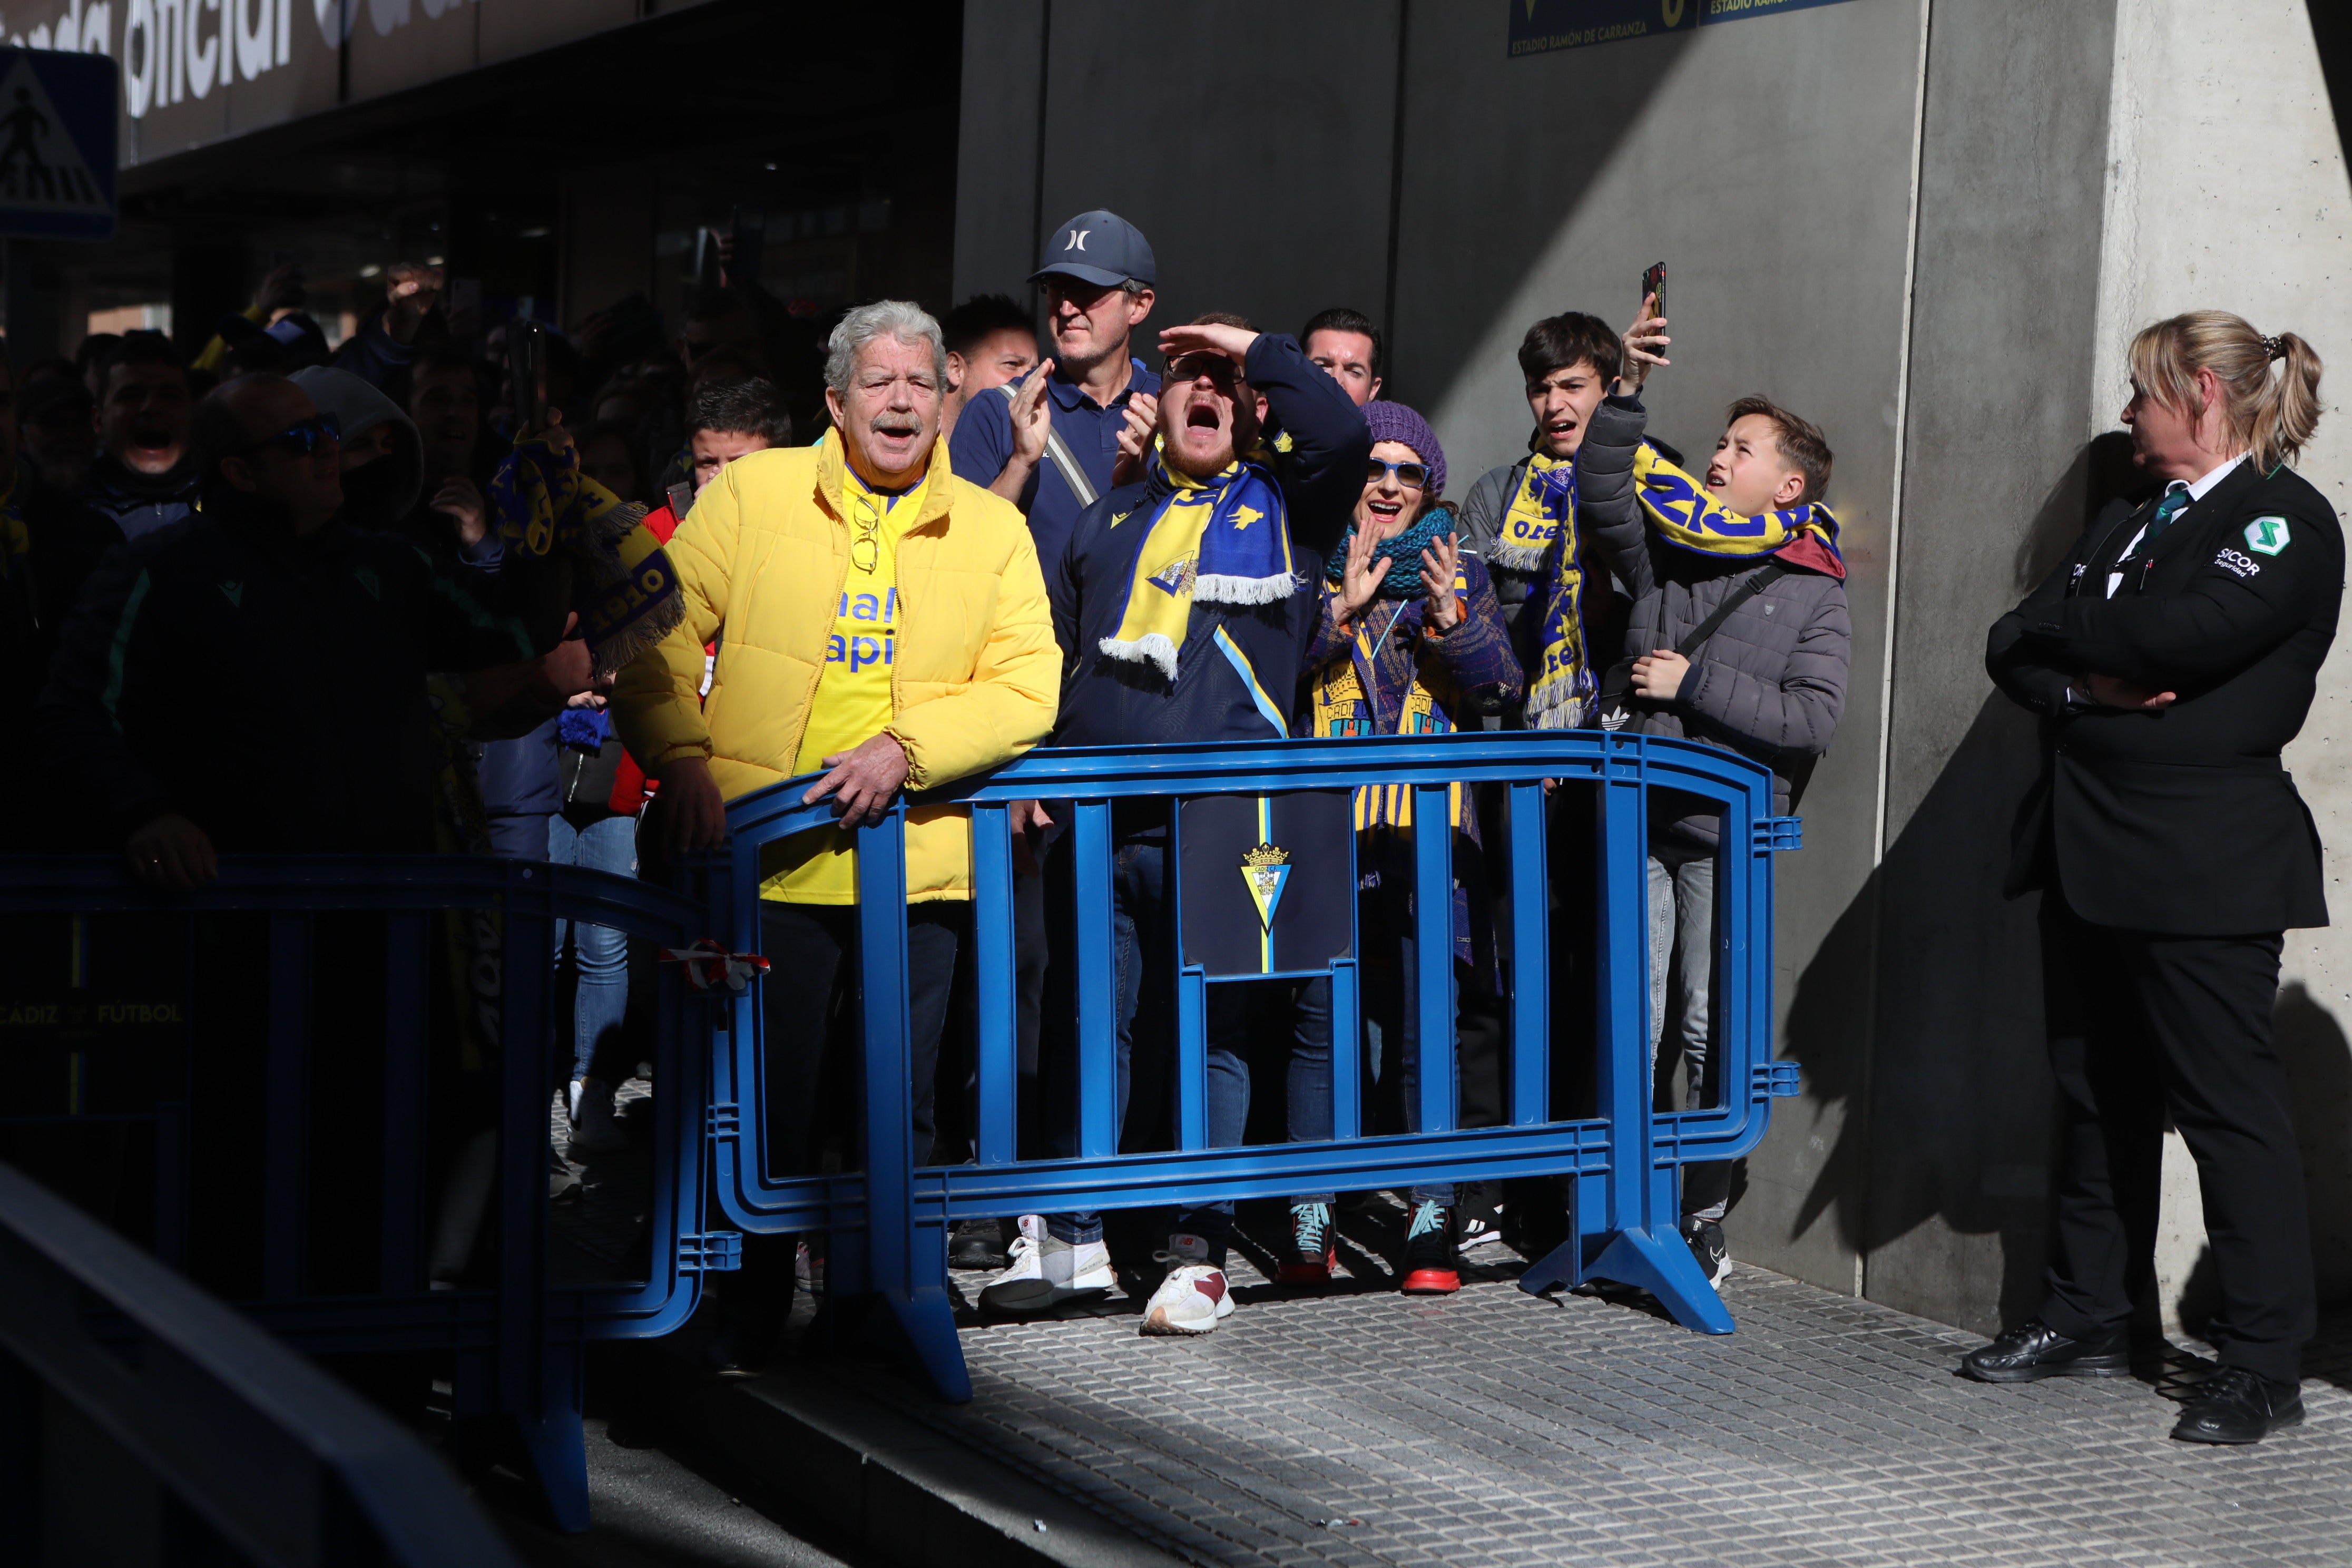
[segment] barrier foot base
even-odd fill
[[[532,1479],[536,1480],[554,1530],[570,1535],[586,1532],[591,1525],[586,1459],[582,1409],[582,1359],[576,1349],[569,1352],[551,1352],[547,1359],[547,1391],[541,1410],[511,1412],[510,1419]]]
[[[1735,1331],[1736,1323],[1678,1232],[1655,1233],[1640,1228],[1574,1237],[1529,1267],[1519,1276],[1519,1289],[1536,1295],[1559,1285],[1572,1288],[1591,1279],[1607,1279],[1648,1290],[1680,1325],[1702,1333],[1727,1334]]]
[[[886,1321],[895,1326],[898,1348],[908,1354],[940,1400],[952,1404],[969,1403],[973,1394],[954,1322],[952,1304],[945,1290],[938,1287],[918,1287],[907,1292],[884,1291],[880,1298],[888,1309],[887,1318],[877,1313],[869,1321],[869,1331]]]

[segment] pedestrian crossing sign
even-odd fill
[[[116,153],[118,79],[116,63],[102,55],[0,47],[0,236],[103,241],[116,230]]]

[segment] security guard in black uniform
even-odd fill
[[[2132,347],[2134,460],[2166,489],[2142,507],[2116,502],[2093,522],[2068,560],[1989,634],[1988,672],[2011,700],[2043,717],[2044,770],[2021,812],[2008,893],[2039,888],[2051,1061],[2063,1095],[2064,1138],[2046,1298],[2038,1314],[1964,1359],[1962,1372],[1985,1382],[2128,1374],[2126,1331],[2135,1299],[2152,1284],[2164,1121],[2168,1112],[2197,1162],[2223,1305],[2211,1331],[2221,1364],[2179,1417],[2175,1438],[2247,1444],[2302,1420],[2299,1353],[2315,1329],[2315,1301],[2301,1163],[2271,1025],[2284,930],[2326,925],[2319,838],[2279,754],[2302,726],[2337,623],[2346,558],[2336,515],[2318,490],[2286,466],[2316,425],[2319,360],[2298,337],[2263,338],[2237,315],[2206,310],[2168,320],[2142,331]]]

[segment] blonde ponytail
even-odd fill
[[[2135,385],[2170,406],[2193,412],[2198,406],[2196,373],[2210,369],[2222,385],[2225,418],[2234,444],[2251,452],[2255,465],[2265,473],[2293,460],[2312,437],[2320,414],[2316,392],[2322,372],[2321,359],[2306,342],[2292,332],[2266,339],[2241,317],[2227,311],[2203,310],[2176,316],[2146,328],[2134,339],[2128,358]],[[2270,367],[2274,359],[2285,362],[2275,378]]]
[[[2256,465],[2266,472],[2283,463],[2292,461],[2313,437],[2321,412],[2316,394],[2322,372],[2321,359],[2305,340],[2289,331],[2273,340],[2284,365],[2278,376],[2264,375],[2264,384],[2252,410],[2246,437]]]

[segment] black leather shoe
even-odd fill
[[[2038,1319],[2030,1319],[1963,1358],[1960,1369],[1963,1375],[1987,1383],[2023,1383],[2053,1376],[2115,1377],[2129,1375],[2126,1329],[2118,1329],[2095,1341],[2078,1341],[2063,1336]]]
[[[2256,1443],[2274,1430],[2301,1424],[2305,1415],[2298,1384],[2274,1383],[2245,1368],[2224,1366],[2216,1371],[2202,1385],[2196,1397],[2188,1404],[2171,1434],[2175,1439],[2209,1444],[2241,1445]]]

